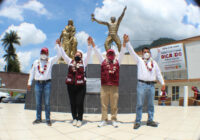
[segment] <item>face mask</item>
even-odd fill
[[[150,57],[150,53],[144,53],[143,56],[144,59],[149,59]]]
[[[75,56],[75,61],[77,62],[81,60],[82,59],[78,56]]]
[[[48,56],[44,54],[41,54],[40,57],[41,60],[44,60],[48,59]]]

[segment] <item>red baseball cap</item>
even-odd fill
[[[107,54],[111,53],[115,54],[115,51],[113,49],[109,49],[108,51],[107,49]]]
[[[41,49],[41,54],[44,53],[42,54],[47,54],[48,56],[49,52],[48,48],[45,47]]]

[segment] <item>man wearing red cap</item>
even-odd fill
[[[60,57],[60,54],[58,45],[60,45],[60,41],[58,40],[56,40],[56,44],[57,56],[56,56],[49,58],[49,53],[48,48],[42,48],[40,54],[40,59],[39,59],[35,61],[34,62],[30,72],[27,89],[30,90],[31,88],[32,81],[34,78],[35,82],[35,86],[34,89],[36,101],[36,119],[33,123],[33,124],[37,124],[43,121],[41,121],[42,101],[42,94],[44,94],[45,107],[45,111],[46,121],[47,125],[51,126],[50,115],[50,103],[51,77],[52,66],[57,62]]]
[[[110,101],[111,111],[111,116],[112,124],[114,127],[118,127],[117,121],[117,117],[118,107],[117,108],[119,95],[118,93],[119,79],[119,71],[122,58],[124,54],[125,48],[125,47],[122,48],[119,55],[118,60],[116,57],[114,50],[111,49],[107,50],[106,56],[105,60],[102,55],[96,48],[94,42],[92,45],[97,56],[100,62],[101,66],[101,96],[100,94],[101,100],[102,120],[98,125],[98,127],[101,127],[107,124],[108,118],[107,112],[108,110],[108,105]]]

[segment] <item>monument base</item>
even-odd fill
[[[136,109],[136,97],[137,75],[137,66],[135,65],[120,65],[119,97],[118,106],[118,113],[135,113]],[[71,112],[70,104],[67,89],[67,85],[65,84],[65,80],[67,75],[68,69],[68,65],[66,64],[56,64],[53,66],[52,73],[52,77],[51,98],[51,111],[56,112]],[[88,91],[85,97],[84,108],[84,112],[87,113],[101,113],[100,93],[96,92],[93,93]],[[101,69],[100,64],[89,64],[86,69],[86,73],[87,79],[93,78],[97,79],[97,78],[101,79],[100,78]],[[25,109],[31,109],[35,110],[36,108],[34,91],[32,90],[31,91],[27,93],[25,107]],[[147,109],[145,105],[143,109],[145,113]],[[31,88],[33,89],[34,85],[34,81]],[[43,102],[44,104],[44,100],[43,98]],[[44,110],[44,106],[43,104],[43,108]]]

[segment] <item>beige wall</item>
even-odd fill
[[[198,87],[199,90],[200,86],[200,82],[176,82],[172,83],[167,83],[166,86],[168,86],[168,96],[171,97],[172,97],[172,86],[179,86],[179,97],[184,97],[184,86],[188,86],[188,97],[193,97],[194,95],[193,91],[191,89],[192,86],[194,86]],[[159,88],[159,94],[161,91],[161,86],[160,84],[156,84],[155,87],[158,88]]]
[[[195,79],[200,78],[200,41],[196,41],[194,42],[193,42],[185,44],[186,56],[187,59],[186,59],[188,67],[188,79]]]

